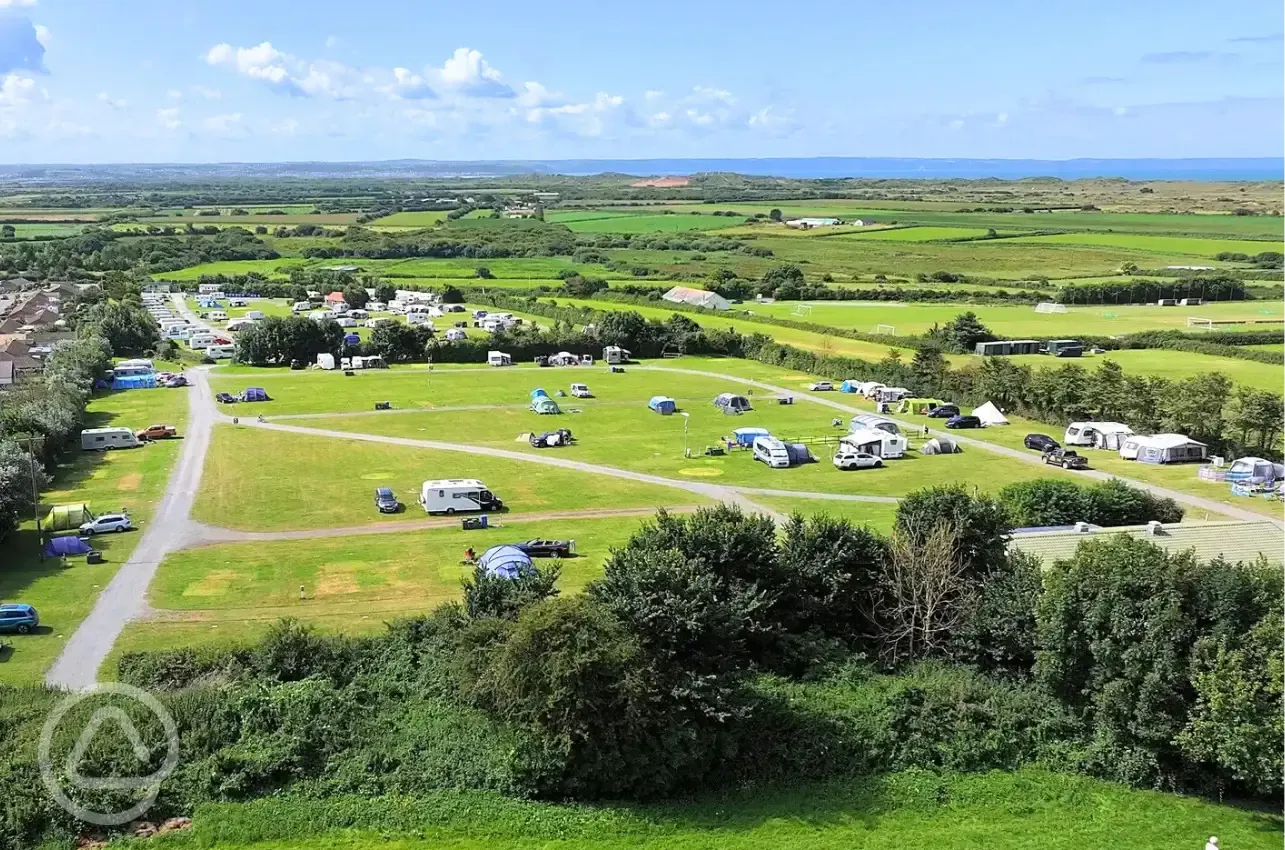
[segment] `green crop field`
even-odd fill
[[[19,239],[29,239],[35,237],[60,237],[74,235],[82,231],[85,225],[77,223],[50,222],[48,223],[18,223],[10,225],[15,229],[15,236]]]
[[[1280,815],[1152,791],[1136,791],[1102,781],[1030,770],[967,775],[918,771],[833,782],[699,794],[691,799],[645,805],[573,805],[508,799],[492,792],[444,791],[424,797],[310,799],[282,795],[244,804],[208,804],[196,810],[193,829],[148,840],[159,850],[218,847],[222,850],[555,850],[879,850],[886,848],[933,848],[937,850],[1078,850],[1114,847],[1147,850],[1199,847],[1213,833],[1227,850],[1267,850],[1281,846]]]
[[[0,542],[0,601],[21,600],[38,608],[43,627],[30,635],[4,635],[13,647],[0,654],[0,684],[26,684],[38,682],[92,606],[99,592],[128,558],[140,538],[137,531],[95,539],[92,544],[105,553],[105,563],[89,566],[81,556],[64,563],[57,559],[42,561],[39,556],[40,541],[31,518],[25,516],[19,530]],[[131,450],[106,453],[70,451],[54,472],[53,488],[41,494],[39,514],[42,518],[53,505],[85,503],[95,515],[125,509],[140,527],[151,519],[181,445],[181,440],[166,440]],[[174,424],[181,432],[187,417],[187,390],[151,389],[101,394],[90,402],[85,427],[127,427],[137,430],[152,424]]]
[[[585,233],[632,233],[673,232],[699,230],[714,230],[743,224],[744,218],[687,213],[685,214],[641,215],[630,216],[618,215],[590,218],[575,218],[563,221],[572,231]]]
[[[1253,361],[1189,352],[1178,352],[1161,349],[1113,351],[1083,359],[1080,364],[1090,369],[1099,360],[1111,360],[1120,364],[1127,373],[1147,374],[1176,380],[1216,372],[1221,373],[1236,383],[1280,393],[1285,372],[1281,366]],[[1015,362],[1039,368],[1051,368],[1066,364],[1062,359],[1036,355],[1023,355],[1010,358]]]
[[[394,226],[416,228],[430,227],[435,224],[446,219],[447,211],[416,211],[414,212],[401,212],[375,219],[371,224],[381,226]]]
[[[1117,306],[1067,306],[1067,313],[1049,314],[1036,313],[1032,305],[956,304],[852,301],[848,302],[786,302],[746,305],[746,309],[754,314],[870,332],[879,324],[894,325],[899,336],[924,334],[935,325],[943,325],[965,311],[974,312],[985,325],[1001,337],[1011,338],[1089,335],[1114,335],[1150,330],[1188,330],[1187,317],[1209,318],[1218,321],[1257,321],[1283,318],[1282,304],[1262,301],[1211,303],[1196,307]],[[1250,330],[1251,325],[1231,325],[1219,330]]]
[[[987,231],[983,229],[961,227],[917,226],[882,230],[876,229],[867,231],[861,230],[841,234],[843,239],[876,239],[893,241],[922,242],[944,240],[973,239],[986,236]]]
[[[1220,253],[1227,252],[1251,255],[1269,251],[1285,252],[1285,244],[1279,241],[1260,241],[1148,235],[1142,234],[1092,232],[1088,233],[1068,233],[1044,236],[1015,237],[1011,241],[1017,244],[1093,245],[1164,254],[1169,256],[1182,255],[1211,258]]]

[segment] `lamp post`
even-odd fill
[[[680,415],[684,418],[684,428],[683,432],[684,440],[684,458],[688,457],[688,429],[690,418],[690,414],[685,412],[680,411]]]

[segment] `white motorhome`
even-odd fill
[[[489,351],[487,358],[488,365],[495,367],[499,367],[512,365],[512,357],[507,353],[499,351]]]
[[[427,513],[440,513],[453,514],[457,512],[492,511],[502,509],[502,502],[478,479],[444,479],[423,481],[419,502]]]
[[[134,433],[129,428],[119,427],[108,427],[104,428],[86,429],[81,432],[82,451],[105,451],[120,448],[131,448],[141,445]]]
[[[232,358],[235,353],[235,345],[211,345],[205,349],[205,355],[211,359],[215,360]]]
[[[760,436],[755,438],[752,447],[752,455],[754,460],[763,462],[772,468],[786,468],[790,466],[790,459],[789,454],[784,443],[778,439],[768,436]]]
[[[603,360],[609,365],[614,365],[625,364],[629,362],[631,356],[631,352],[619,346],[608,346],[603,349]]]

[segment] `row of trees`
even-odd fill
[[[222,260],[253,260],[274,259],[279,256],[275,250],[243,228],[224,228],[211,235],[140,237],[104,228],[90,227],[78,235],[54,241],[40,242],[23,241],[0,244],[0,271],[11,274],[24,273],[40,278],[75,277],[112,270],[161,273],[204,263]]]

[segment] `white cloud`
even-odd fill
[[[180,118],[180,109],[176,107],[162,108],[156,110],[156,121],[167,130],[175,130],[182,126],[182,122]]]
[[[35,89],[35,82],[32,78],[11,73],[0,79],[0,107],[16,107],[28,103]]]
[[[246,134],[242,113],[226,113],[205,118],[202,123],[203,128],[213,134],[224,136],[242,136]]]
[[[456,49],[452,55],[437,72],[437,76],[443,85],[467,95],[478,97],[511,97],[515,94],[512,88],[502,82],[502,76],[499,71],[490,65],[480,51],[466,47],[461,47]]]
[[[36,0],[0,0],[0,9],[22,7],[28,7],[36,5]]]
[[[207,100],[214,100],[223,98],[223,92],[220,90],[199,85],[195,85],[189,89]]]
[[[177,101],[181,100],[183,96],[181,91],[176,89],[170,89],[166,95],[167,99]]]
[[[252,47],[234,47],[227,43],[218,44],[208,50],[204,58],[207,64],[232,70],[239,74],[261,82],[278,92],[301,97],[325,97],[335,99],[346,99],[355,93],[355,72],[340,63],[326,60],[305,61],[277,49],[268,41]]]
[[[655,128],[663,128],[671,126],[673,121],[673,117],[669,112],[661,111],[650,115],[648,119],[648,124]]]
[[[647,90],[644,95],[645,99],[650,102],[658,100],[664,97],[665,93],[659,90]]]
[[[551,91],[538,82],[528,81],[523,84],[523,89],[517,96],[517,103],[520,108],[534,108],[557,105],[565,103],[566,99],[562,93]]]
[[[797,130],[799,125],[795,119],[793,110],[780,110],[770,105],[751,114],[745,123],[754,130],[777,136],[785,136]]]
[[[97,100],[114,109],[122,109],[128,106],[128,102],[123,99],[113,99],[106,91],[97,93]]]
[[[340,43],[340,40],[337,36],[331,35],[324,40],[324,46],[328,49],[332,49]]]
[[[434,99],[437,95],[424,77],[405,68],[398,67],[393,69],[394,83],[387,88],[390,93],[397,97],[409,100],[424,99]]]
[[[730,91],[704,86],[695,86],[689,96],[685,98],[685,102],[696,104],[712,104],[719,103],[729,106],[735,105],[737,101],[735,97]]]
[[[48,48],[52,40],[51,32],[48,27],[40,24],[33,24],[36,39],[42,47]],[[2,0],[0,0],[0,6],[3,5]]]

